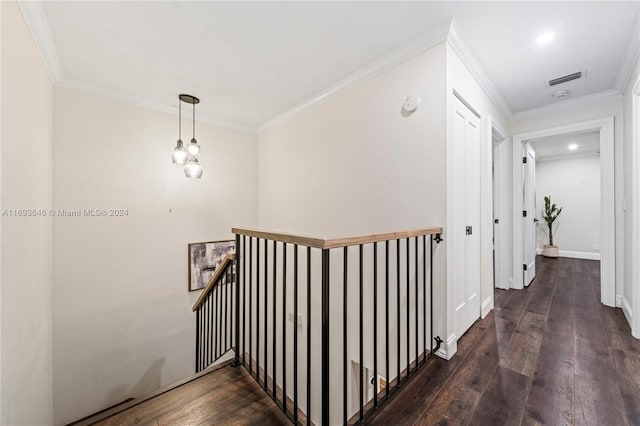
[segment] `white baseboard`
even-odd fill
[[[487,315],[493,308],[494,306],[493,299],[493,295],[491,295],[484,300],[481,305],[481,318],[484,319]]]
[[[616,295],[615,302],[615,307],[618,308],[622,308],[622,296],[620,295]]]
[[[622,308],[624,315],[628,322],[631,327],[633,328],[632,324],[633,324],[632,320],[633,316],[632,310],[630,305],[624,296],[622,296],[621,299]]]
[[[558,254],[560,258],[561,257],[580,259],[591,260],[601,260],[601,254],[592,252],[585,252],[571,251],[559,250]],[[536,251],[537,255],[542,255],[543,249],[537,247]]]
[[[445,342],[442,342],[439,350],[435,352],[436,355],[446,360],[450,360],[454,356],[457,351],[457,337],[455,333],[454,333],[449,336]]]

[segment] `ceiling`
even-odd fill
[[[600,137],[599,132],[589,132],[585,133],[568,135],[561,135],[544,138],[535,139],[530,142],[536,154],[536,161],[544,161],[599,154],[600,150]],[[578,146],[572,150],[568,148],[572,143]]]
[[[482,67],[506,106],[507,114],[529,110],[554,102],[551,94],[559,88],[545,88],[545,80],[581,70],[587,70],[587,78],[565,84],[571,98],[615,88],[625,61],[640,3],[634,2],[248,2],[72,2],[48,1],[39,3],[43,16],[40,32],[48,35],[54,43],[48,58],[59,63],[64,84],[88,88],[171,108],[177,106],[177,93],[190,93],[201,98],[198,114],[243,128],[255,129],[285,112],[321,95],[329,88],[398,48],[424,36],[431,29],[453,18],[457,22],[461,37]],[[555,33],[555,39],[543,47],[536,45],[536,38],[547,30]]]

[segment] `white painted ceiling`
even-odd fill
[[[600,148],[599,132],[589,132],[580,134],[560,135],[551,137],[535,139],[530,142],[536,154],[536,161],[543,161],[599,154]],[[572,150],[568,148],[570,144],[576,144],[578,149]]]
[[[640,2],[228,2],[68,2],[50,1],[41,3],[64,77],[63,84],[91,87],[110,93],[169,107],[177,106],[177,93],[189,93],[202,98],[197,113],[248,128],[255,128],[294,107],[321,94],[328,88],[397,48],[414,40],[448,19],[455,18],[463,38],[513,113],[552,103],[552,89],[545,88],[544,80],[587,69],[587,79],[565,84],[573,97],[613,89],[624,60]],[[536,46],[535,39],[545,31],[555,32],[555,40],[545,46]]]

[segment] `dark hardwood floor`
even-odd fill
[[[640,341],[634,339],[620,309],[609,308],[600,304],[599,262],[564,258],[550,259],[537,257],[538,273],[533,283],[525,290],[496,290],[495,309],[486,318],[475,323],[459,341],[457,353],[449,362],[436,357],[414,377],[401,391],[366,423],[378,425],[613,425],[640,425]],[[167,393],[140,404],[104,421],[104,425],[144,424],[149,425],[262,425],[291,424],[264,392],[243,369],[225,367]]]
[[[290,424],[289,420],[255,381],[243,368],[235,368],[228,366],[208,374],[168,392],[155,397],[96,424],[103,425],[145,425],[152,426],[175,425],[277,425]]]
[[[474,325],[458,342],[458,352],[449,362],[436,358],[393,400],[368,423],[381,425],[640,425],[640,341],[633,338],[621,310],[603,306],[600,302],[599,262],[566,258],[552,259],[537,257],[537,277],[526,290],[496,290],[494,311]]]

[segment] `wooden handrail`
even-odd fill
[[[209,282],[200,295],[193,307],[192,311],[195,312],[215,286],[223,274],[230,265],[235,261],[236,257],[236,253],[228,253],[223,260],[216,270],[214,274],[211,278]]]
[[[426,235],[436,235],[442,233],[442,227],[430,227],[419,229],[387,233],[335,238],[314,237],[252,229],[242,228],[232,228],[232,233],[242,235],[304,246],[321,249],[330,249],[377,242],[408,238]]]

